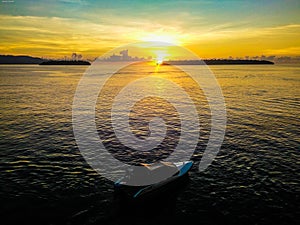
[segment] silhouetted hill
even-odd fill
[[[273,62],[264,60],[244,60],[218,59],[210,59],[208,60],[178,60],[166,61],[162,63],[165,65],[205,65],[203,64],[210,65],[240,65],[259,64],[274,64]]]
[[[91,64],[87,61],[79,60],[75,61],[57,60],[46,60],[41,58],[28,56],[20,56],[4,55],[0,55],[0,64],[31,64],[50,65],[89,65]]]
[[[25,56],[20,56],[4,55],[0,55],[0,64],[39,64],[44,61],[43,60],[43,59],[37,57]]]

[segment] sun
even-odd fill
[[[157,65],[161,65],[162,64],[164,60],[162,59],[156,59],[156,63]]]
[[[182,46],[184,42],[182,42],[184,37],[180,34],[170,32],[162,31],[156,31],[158,32],[148,33],[150,32],[140,34],[138,39],[143,42],[139,43],[152,57],[153,61],[155,65],[159,65],[163,64],[163,62],[177,58],[181,56],[181,52],[179,46]]]
[[[154,55],[155,53],[155,57],[154,59],[157,65],[159,65],[163,63],[170,55],[167,50],[167,49],[157,49],[153,50]]]

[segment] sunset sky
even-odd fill
[[[116,1],[76,0],[30,1],[12,0],[0,2],[0,54],[27,55],[45,57],[57,57],[70,56],[73,51],[86,57],[96,57],[111,49],[120,45],[138,41],[165,41],[174,43],[188,48],[203,58],[220,57],[237,57],[261,55],[292,56],[300,56],[300,0],[288,1],[269,1],[265,0],[255,1],[160,1],[153,0],[149,1]]]

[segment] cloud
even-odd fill
[[[83,0],[59,0],[60,2],[65,3],[78,4],[82,5],[82,4],[86,5],[89,3],[87,1]]]
[[[124,28],[120,27],[97,24],[79,20],[55,17],[47,18],[49,17],[19,16],[0,16],[5,22],[0,25],[0,39],[2,43],[0,50],[3,51],[7,49],[19,51],[30,48],[34,52],[36,48],[42,48],[47,49],[54,55],[62,51],[66,52],[69,51],[84,51],[91,50],[91,54],[97,54],[97,52],[102,52],[109,47],[113,47],[118,43],[122,42],[122,40],[127,41],[125,35]]]
[[[211,23],[203,18],[186,12],[179,13],[176,17],[176,20],[167,20],[171,15],[167,12],[159,17],[152,19],[146,16],[141,19],[137,19],[130,15],[126,15],[119,16],[112,11],[106,11],[100,15],[92,14],[86,19],[55,17],[33,16],[22,16],[0,15],[2,22],[0,25],[0,39],[1,43],[0,50],[3,53],[18,54],[44,54],[50,55],[65,54],[72,52],[78,52],[90,55],[97,56],[114,47],[132,42],[143,40],[147,37],[157,37],[161,36],[167,39],[176,40],[184,45],[205,45],[218,46],[223,45],[219,48],[234,50],[236,48],[244,48],[246,54],[250,54],[257,49],[257,53],[252,54],[287,54],[291,53],[296,55],[299,50],[300,30],[300,24],[291,24],[263,27],[258,27],[252,26],[248,21],[244,21],[217,23]],[[215,49],[214,53],[217,58],[219,49]],[[224,54],[231,54],[227,51],[223,50]],[[211,51],[212,48],[207,48],[206,52]],[[251,49],[250,53],[246,52]]]
[[[288,48],[272,49],[267,49],[265,50],[265,54],[283,55],[294,55],[299,56],[300,54],[300,47],[288,47]]]

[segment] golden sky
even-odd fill
[[[58,57],[69,56],[74,52],[81,54],[86,58],[99,56],[107,51],[124,44],[140,41],[164,41],[174,43],[188,48],[203,58],[239,57],[260,55],[293,56],[300,56],[300,1],[161,1],[116,1],[112,2],[102,1],[67,0],[43,1],[16,1],[10,2],[0,2],[0,54],[27,55],[45,57]]]

